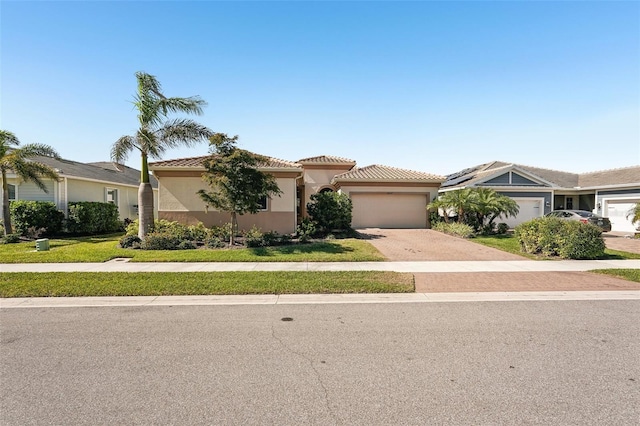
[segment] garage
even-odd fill
[[[503,222],[508,224],[511,229],[519,224],[542,216],[543,212],[542,208],[544,200],[542,199],[513,198],[517,203],[519,207],[519,211],[518,216],[506,218],[502,217],[496,220],[496,224]]]
[[[635,232],[636,230],[631,220],[626,217],[634,207],[636,203],[640,202],[640,199],[627,200],[604,200],[605,206],[604,215],[610,219],[612,227],[612,231],[625,232]]]
[[[355,228],[426,228],[427,224],[427,212],[426,207],[428,198],[427,194],[387,193],[353,193],[349,194],[353,204],[353,209],[352,213],[353,217],[352,226]]]

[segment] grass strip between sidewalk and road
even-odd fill
[[[595,273],[608,275],[627,280],[640,283],[640,269],[602,269],[598,270],[589,271]]]
[[[35,252],[35,242],[0,245],[0,263],[70,263],[105,262],[115,258],[130,258],[132,262],[343,262],[382,261],[386,258],[368,242],[356,239],[346,239],[317,242],[305,244],[296,244],[272,247],[225,249],[170,250],[143,250],[123,249],[118,247],[118,241],[121,235],[56,239],[50,239],[50,251]]]
[[[175,295],[235,295],[258,294],[320,294],[343,293],[409,293],[415,291],[413,275],[408,273],[365,271],[331,272],[200,272],[166,273],[155,272],[137,273],[114,272],[104,273],[77,272],[33,273],[0,273],[0,297],[6,298],[15,297],[107,296],[152,296]]]

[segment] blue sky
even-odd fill
[[[131,103],[136,87],[134,72],[141,70],[157,76],[167,96],[201,96],[209,104],[198,121],[214,130],[240,136],[240,147],[289,161],[324,154],[353,158],[359,165],[380,164],[446,175],[470,166],[495,160],[576,172],[592,171],[640,164],[640,2],[192,2],[0,2],[0,128],[14,132],[23,143],[40,142],[52,145],[66,158],[83,162],[108,160],[111,145],[122,135],[135,133],[137,119]],[[208,146],[170,151],[165,159],[207,154]],[[139,156],[132,152],[128,164],[139,169]]]

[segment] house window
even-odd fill
[[[8,199],[11,200],[16,200],[16,185],[12,184],[8,184]]]
[[[259,211],[266,211],[267,209],[267,197],[265,196],[259,200],[259,202],[260,208],[259,206]]]
[[[106,202],[118,205],[118,189],[108,188],[106,190]]]

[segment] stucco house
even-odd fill
[[[440,193],[470,187],[490,187],[502,194],[509,196],[519,204],[520,211],[517,217],[502,220],[513,227],[518,224],[557,209],[577,209],[590,211],[610,218],[613,231],[634,232],[635,227],[626,216],[629,210],[640,201],[640,166],[636,166],[578,174],[497,161],[493,161],[463,170],[448,176],[446,181],[441,185]]]
[[[378,165],[374,165],[358,168],[355,161],[339,157],[324,155],[302,159],[294,162],[272,158],[258,168],[275,176],[282,194],[265,201],[264,209],[255,215],[243,215],[238,217],[239,229],[249,229],[254,225],[264,230],[272,230],[282,233],[293,233],[302,217],[306,216],[306,206],[312,194],[325,191],[339,191],[348,195],[353,203],[353,226],[357,228],[370,227],[393,228],[425,228],[429,225],[426,206],[436,195],[445,177],[426,173]],[[209,189],[202,179],[204,161],[209,156],[203,156],[154,162],[148,165],[159,183],[158,218],[192,224],[201,222],[208,226],[218,226],[229,222],[228,213],[206,209],[204,203],[196,193],[201,189]]]
[[[43,180],[48,192],[43,191],[32,182],[24,182],[11,172],[6,176],[9,187],[9,200],[49,201],[55,203],[58,209],[68,215],[68,202],[92,201],[97,202],[112,202],[118,206],[120,219],[135,219],[138,215],[137,207],[138,203],[137,195],[140,178],[140,171],[123,165],[116,166],[110,162],[82,163],[64,159],[57,159],[46,157],[36,157],[32,160],[46,165],[56,170],[60,177],[59,182],[47,179]],[[154,208],[157,217],[157,180],[151,176],[151,182],[154,189]],[[3,195],[0,190],[0,200]]]

